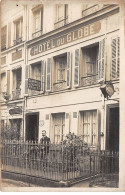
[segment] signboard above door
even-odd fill
[[[42,90],[41,89],[41,81],[29,78],[28,79],[28,89],[38,91]]]

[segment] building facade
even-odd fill
[[[10,7],[3,2],[1,30],[1,118],[2,124],[9,124],[19,132],[19,138],[23,138],[26,140],[40,140],[43,130],[45,129],[52,142],[58,143],[66,138],[64,137],[70,132],[80,136],[84,141],[88,143],[91,148],[98,149],[96,148],[115,150],[119,150],[119,94],[120,60],[120,34],[121,30],[120,21],[120,8],[118,4],[86,4],[73,2],[68,4],[57,4],[53,3],[35,4],[35,3],[20,5],[10,3]],[[8,15],[5,14],[7,11]]]

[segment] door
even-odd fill
[[[113,108],[109,108],[108,124],[107,135],[107,149],[111,150],[112,151],[119,151],[119,107],[113,107],[115,108],[111,107]]]
[[[38,137],[39,123],[39,113],[35,113],[31,114],[27,114],[26,117],[26,140],[38,141]]]

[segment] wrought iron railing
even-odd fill
[[[21,89],[17,89],[14,91],[12,91],[12,99],[17,99],[21,98]]]
[[[41,36],[43,32],[43,30],[38,30],[40,31],[37,31],[32,34],[32,38],[35,38]]]
[[[68,22],[68,15],[67,17],[54,23],[54,25],[55,29],[63,26],[67,24]]]
[[[14,45],[18,45],[18,44],[22,43],[22,37],[19,38],[15,39],[17,40],[13,40],[14,44]]]
[[[81,77],[81,85],[84,86],[93,85],[98,83],[98,74],[91,74],[93,75],[84,76],[86,77]]]
[[[119,152],[115,151],[98,151],[100,152],[95,151],[95,152],[90,153],[90,187],[95,186],[112,187],[118,187],[119,179]]]
[[[2,170],[5,171],[3,170],[13,173],[23,174],[27,174],[29,176],[27,177],[34,176],[52,180],[58,182],[62,181],[65,182],[73,180],[77,178],[81,178],[81,177],[85,178],[89,176],[89,170],[90,160],[89,156],[88,151],[84,145],[82,144],[77,143],[77,144],[72,141],[72,144],[66,143],[68,144],[61,143],[59,144],[41,143],[30,141],[26,141],[26,142],[19,140],[21,141],[9,140],[3,140],[2,143],[1,157],[2,159]]]
[[[53,84],[53,91],[58,91],[66,89],[66,81],[60,81],[58,82]]]

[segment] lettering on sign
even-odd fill
[[[20,50],[14,53],[12,53],[12,61],[14,61],[18,59],[22,58],[22,50]]]
[[[28,89],[38,91],[42,90],[41,89],[41,81],[33,79],[30,79],[29,77],[28,82]]]
[[[1,65],[2,65],[6,64],[6,57],[7,56],[1,58]]]
[[[92,24],[87,25],[75,30],[65,34],[57,38],[52,39],[34,46],[30,49],[30,55],[33,56],[35,55],[49,50],[66,44],[77,40],[80,39],[84,38],[99,32],[101,28],[101,24],[98,20],[98,22],[96,22]]]

